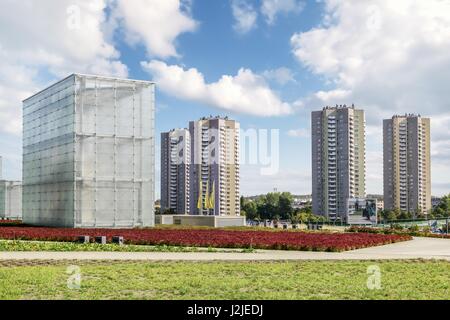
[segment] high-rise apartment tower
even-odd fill
[[[348,200],[354,198],[365,198],[365,116],[363,110],[358,110],[353,106],[349,107],[345,106],[326,107],[321,111],[312,112],[312,179],[313,213],[326,216],[332,219],[340,218],[345,220],[348,212]]]
[[[185,129],[175,129],[171,131],[161,133],[161,211],[165,212],[169,210],[177,214],[190,214],[190,171],[191,149],[190,147],[191,141],[189,130]]]
[[[191,139],[191,196],[190,198],[191,214],[202,215],[217,215],[236,216],[240,215],[239,149],[240,127],[238,122],[227,118],[215,117],[210,117],[191,122],[189,127]]]
[[[384,201],[385,209],[392,210],[396,208],[405,211],[417,214],[422,213],[427,214],[431,208],[431,177],[430,154],[430,118],[423,118],[419,115],[408,114],[403,116],[394,116],[390,119],[384,120]]]

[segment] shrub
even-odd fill
[[[404,230],[404,227],[402,225],[398,224],[392,224],[390,228],[394,230]]]

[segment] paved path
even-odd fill
[[[92,252],[0,252],[0,260],[114,260],[157,261],[172,261],[176,260],[191,261],[212,261],[216,260],[227,261],[260,261],[283,260],[380,260],[397,259],[401,260],[406,259],[441,259],[450,261],[450,239],[416,238],[414,240],[406,242],[339,253],[313,252],[285,251],[259,250],[253,253],[221,252],[212,253],[208,252],[176,253],[168,252]]]

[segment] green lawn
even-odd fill
[[[100,251],[109,252],[214,252],[231,251],[226,249],[208,248],[182,247],[162,245],[157,246],[135,245],[124,245],[120,246],[115,244],[106,244],[104,245],[92,243],[87,244],[83,244],[67,242],[44,242],[42,241],[0,240],[0,252],[7,252],[24,251],[33,252],[37,251],[56,252],[64,252],[77,251],[84,252],[88,251],[93,252],[102,252]],[[233,250],[233,252],[246,252],[249,250]]]
[[[81,288],[77,290],[67,288],[67,264],[41,265],[31,266],[16,262],[0,262],[0,299],[450,299],[450,263],[433,261],[367,261],[363,262],[337,261],[330,262],[308,261],[306,262],[133,262],[99,262],[95,263],[71,262],[81,268]],[[367,267],[377,265],[381,271],[381,290],[371,290],[367,289]]]

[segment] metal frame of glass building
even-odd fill
[[[154,213],[155,141],[154,136],[155,99],[155,85],[151,82],[77,74],[73,74],[23,101],[23,219],[26,224],[66,227],[121,227],[154,226]]]

